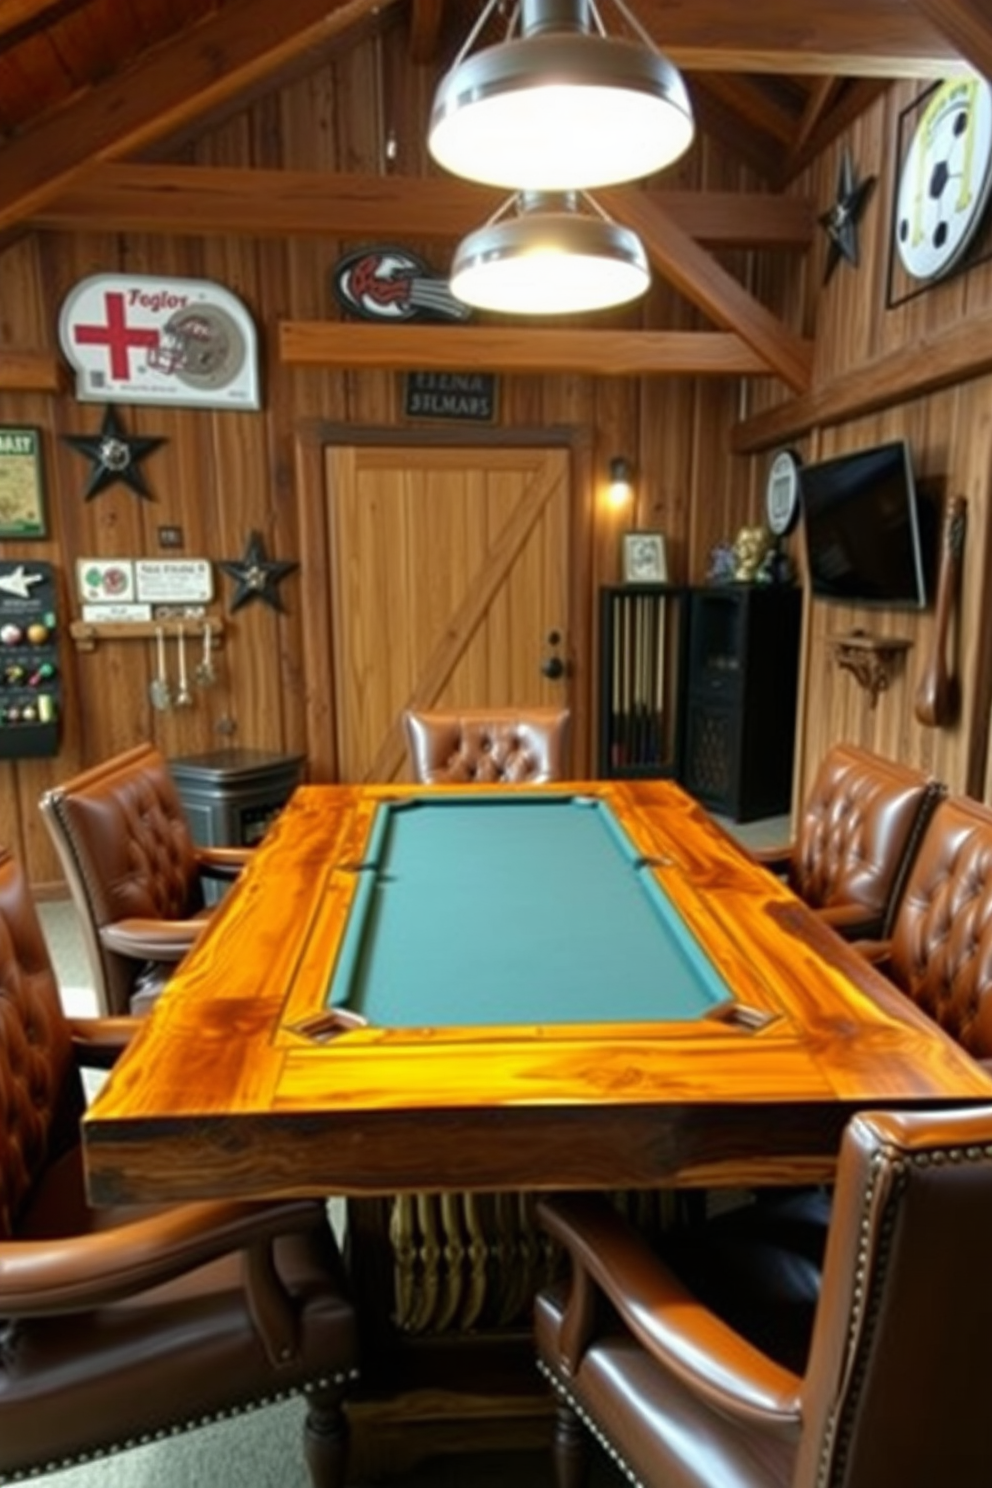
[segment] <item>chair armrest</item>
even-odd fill
[[[604,1199],[590,1196],[565,1196],[539,1200],[538,1217],[546,1230],[568,1250],[574,1270],[573,1283],[585,1272],[609,1300],[625,1325],[651,1356],[720,1411],[748,1424],[758,1423],[791,1436],[801,1427],[801,1378],[768,1358],[696,1299],[644,1240]],[[579,1360],[569,1361],[574,1373]]]
[[[777,874],[783,875],[787,873],[791,860],[792,848],[790,844],[782,844],[765,847],[748,847],[748,853],[756,862]]]
[[[817,907],[816,912],[820,919],[829,925],[848,940],[875,938],[882,926],[882,915],[868,912],[864,905],[852,904],[838,904]]]
[[[77,1062],[85,1068],[110,1068],[141,1024],[141,1019],[125,1016],[95,1018],[67,1019]]]
[[[179,962],[208,925],[207,919],[169,920],[130,918],[102,926],[98,933],[103,944],[110,950],[136,959],[163,962]]]
[[[218,1257],[293,1232],[301,1232],[326,1226],[326,1213],[321,1200],[289,1200],[277,1203],[211,1202],[179,1205],[97,1233],[35,1241],[5,1240],[0,1248],[0,1317],[55,1314],[86,1310],[115,1302],[162,1284]]]
[[[882,970],[891,959],[892,942],[888,939],[881,939],[864,938],[851,941],[852,947],[864,960]]]
[[[197,847],[194,852],[200,873],[210,877],[231,880],[236,879],[251,858],[255,849],[245,848],[215,848]]]

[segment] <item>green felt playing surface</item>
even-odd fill
[[[329,999],[384,1027],[435,1027],[695,1019],[730,1000],[732,995],[608,807],[589,797],[514,795],[420,797],[379,807],[359,874],[360,882],[329,989]]]

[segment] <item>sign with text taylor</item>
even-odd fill
[[[496,379],[493,374],[468,372],[423,372],[411,372],[405,376],[404,413],[409,418],[474,422],[492,422],[496,413]]]

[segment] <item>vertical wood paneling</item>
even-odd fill
[[[822,755],[833,742],[848,739],[931,770],[953,789],[987,795],[992,779],[986,762],[992,667],[989,628],[985,614],[989,575],[989,504],[992,491],[992,446],[989,432],[992,379],[981,377],[931,396],[810,433],[798,446],[806,459],[825,458],[884,440],[904,438],[909,442],[918,478],[947,498],[964,494],[968,503],[968,526],[954,643],[962,693],[959,715],[945,727],[929,729],[916,720],[913,706],[919,675],[929,654],[934,613],[885,612],[813,602],[808,608],[796,800],[800,799]],[[814,385],[841,380],[847,372],[877,358],[912,349],[926,337],[992,305],[992,259],[980,262],[899,305],[886,304],[892,207],[900,167],[896,149],[899,114],[923,91],[923,83],[896,83],[792,188],[825,211],[834,202],[843,147],[849,147],[857,178],[878,177],[859,227],[859,265],[841,261],[825,286],[826,236],[820,237],[805,267],[768,258],[757,267],[761,298],[794,325],[798,316],[815,341]],[[908,637],[913,643],[874,710],[857,682],[833,662],[832,638],[853,629]],[[748,413],[783,400],[780,387],[754,382],[748,391]],[[749,462],[763,477],[769,455]]]
[[[59,306],[71,286],[90,273],[122,270],[214,278],[243,297],[259,327],[265,406],[257,414],[125,407],[120,412],[129,432],[164,435],[167,442],[144,464],[155,499],[145,503],[121,486],[85,503],[86,462],[58,436],[98,428],[102,407],[77,404],[72,395],[0,394],[0,420],[38,424],[45,440],[50,540],[2,552],[57,562],[68,614],[76,614],[74,567],[77,556],[156,555],[159,525],[182,526],[187,556],[239,558],[251,529],[261,531],[270,556],[300,560],[302,570],[281,584],[285,615],[256,602],[231,615],[232,582],[218,572],[216,608],[226,619],[218,685],[183,713],[156,714],[147,699],[155,648],[143,642],[105,644],[87,655],[63,648],[68,699],[62,751],[56,760],[0,763],[0,835],[23,855],[35,883],[53,882],[58,870],[37,812],[36,799],[46,785],[145,737],[173,755],[228,743],[309,751],[315,779],[333,778],[338,769],[332,703],[335,665],[330,622],[312,606],[315,593],[328,613],[330,589],[322,428],[346,425],[354,431],[403,428],[399,378],[391,373],[282,369],[275,353],[278,320],[336,317],[329,276],[343,248],[337,240],[172,239],[108,233],[32,236],[0,253],[0,338],[9,345],[53,349]],[[619,577],[619,534],[632,525],[665,531],[673,579],[700,581],[714,542],[761,518],[766,458],[729,458],[725,435],[737,420],[784,398],[773,378],[741,384],[713,379],[502,376],[496,434],[512,444],[516,430],[555,432],[570,448],[574,530],[569,613],[578,734],[588,755],[593,741],[597,589]],[[882,750],[925,761],[956,786],[984,781],[992,666],[982,617],[989,549],[990,379],[876,418],[810,434],[800,445],[808,459],[878,438],[909,436],[921,469],[970,502],[959,653],[967,700],[959,724],[937,732],[922,729],[912,715],[914,670],[925,653],[931,616],[898,617],[914,629],[905,675],[868,716],[852,680],[818,659],[831,627],[866,617],[812,612],[807,659],[807,764],[834,737],[855,737]],[[892,145],[899,109],[915,96],[915,84],[898,85],[852,128],[847,139],[858,175],[880,177],[862,223],[860,267],[841,263],[824,288],[825,239],[818,238],[806,263],[786,253],[721,255],[721,261],[792,327],[816,338],[816,377],[826,380],[992,303],[992,265],[987,264],[897,310],[884,308],[889,204],[893,187]],[[380,39],[364,39],[185,147],[183,157],[199,163],[297,168],[421,171],[433,72],[410,64],[402,27],[387,24]],[[755,175],[705,140],[670,172],[673,186],[721,189],[756,187]],[[616,317],[616,324],[663,329],[700,326],[700,314],[663,283],[656,283],[645,306]],[[633,511],[617,514],[604,503],[609,459],[619,453],[632,460],[638,490]],[[826,209],[835,196],[842,140],[792,187]],[[560,557],[556,530],[542,525],[524,587],[546,592]],[[518,606],[508,602],[492,612],[485,668],[495,677],[505,636],[511,643]],[[420,533],[401,533],[407,559],[431,576]],[[408,244],[443,270],[451,245]],[[452,529],[470,563],[470,535]],[[379,665],[407,666],[402,649]]]

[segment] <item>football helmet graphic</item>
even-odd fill
[[[147,364],[157,372],[174,376],[189,387],[202,389],[223,388],[237,376],[244,362],[246,350],[242,333],[232,317],[215,305],[200,304],[185,307],[171,316],[160,332],[159,345],[148,353]]]

